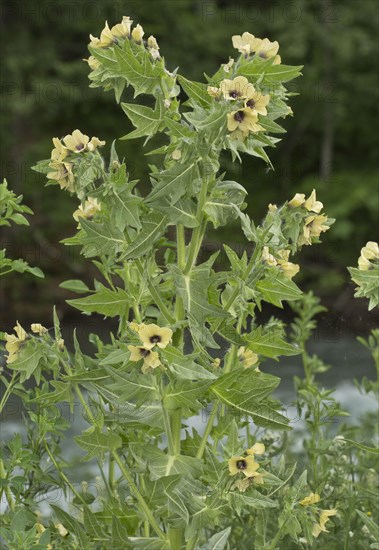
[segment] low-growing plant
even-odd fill
[[[194,550],[302,548],[355,549],[378,548],[376,475],[375,419],[367,417],[361,426],[334,424],[333,419],[346,416],[330,390],[321,387],[316,376],[329,368],[316,356],[308,355],[307,344],[316,326],[315,317],[324,309],[312,293],[304,294],[293,280],[300,268],[293,259],[302,247],[315,245],[332,224],[314,190],[308,197],[299,193],[282,205],[269,204],[266,217],[258,224],[243,212],[248,192],[242,185],[227,178],[221,167],[221,155],[228,151],[234,162],[242,162],[245,154],[254,156],[271,166],[267,150],[279,141],[282,119],[292,114],[286,83],[300,75],[301,68],[282,64],[277,43],[245,33],[232,39],[236,54],[203,83],[189,81],[177,71],[169,72],[153,35],[146,39],[142,27],[125,16],[120,24],[104,28],[99,39],[91,36],[89,60],[91,86],[110,90],[135,128],[121,139],[143,139],[149,157],[150,183],[128,179],[128,159],[119,159],[114,142],[107,160],[101,153],[106,142],[76,130],[61,139],[54,137],[51,157],[34,166],[54,185],[77,196],[80,202],[73,215],[78,228],[64,243],[78,248],[100,273],[90,289],[81,279],[62,282],[61,288],[81,295],[67,302],[88,316],[94,313],[117,319],[118,327],[108,344],[92,333],[93,354],[84,354],[74,334],[74,349],[67,349],[55,310],[52,330],[33,320],[29,331],[17,323],[14,334],[4,334],[7,367],[1,376],[6,388],[0,405],[1,411],[12,396],[22,400],[26,436],[18,434],[4,444],[0,467],[3,508],[0,536],[5,548],[22,548]],[[273,394],[281,379],[265,372],[266,360],[301,355],[304,375],[295,377],[297,429]],[[371,241],[363,248],[358,268],[350,269],[359,296],[370,298],[370,308],[379,305],[379,246]],[[226,243],[221,250],[207,256],[201,247],[209,227],[218,228],[236,220],[240,222],[246,245],[242,254]],[[85,427],[74,441],[91,467],[87,479],[77,484],[75,459],[62,455],[70,440],[70,422],[61,415],[61,404],[67,404],[72,417],[80,406]],[[31,213],[3,185],[1,212],[18,223],[25,223],[21,211]],[[268,304],[281,309],[288,302],[296,316],[289,327],[276,316],[262,323],[260,313]],[[379,333],[375,330],[366,343],[379,370]],[[358,387],[377,398],[379,384],[366,379]],[[5,271],[27,269],[26,264],[5,260]],[[134,90],[134,102],[120,102],[127,86]],[[40,506],[53,492],[56,503],[46,512]],[[228,258],[229,270],[220,269],[220,251]]]

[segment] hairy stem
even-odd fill
[[[154,530],[160,539],[166,540],[165,534],[160,527],[158,523],[154,517],[148,505],[143,497],[139,491],[130,473],[121,459],[119,455],[116,450],[112,450],[113,456],[129,486],[131,492],[135,497],[138,502],[140,509],[144,512],[146,519]]]

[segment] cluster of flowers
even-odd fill
[[[274,57],[273,65],[281,64],[281,57],[277,55],[279,48],[279,44],[277,41],[271,42],[268,38],[261,39],[256,37],[249,32],[245,32],[241,35],[235,35],[232,37],[233,47],[243,54],[246,58],[253,54],[262,59],[269,59]]]
[[[319,511],[319,521],[313,525],[312,535],[317,538],[321,532],[328,532],[325,526],[330,516],[334,516],[338,511],[335,509],[325,509]],[[301,506],[308,506],[316,504],[320,501],[320,496],[316,493],[311,492],[307,497],[300,501]]]
[[[90,35],[91,42],[90,40],[89,46],[93,48],[107,48],[116,45],[121,45],[126,39],[131,40],[138,44],[144,44],[143,40],[144,32],[143,27],[139,24],[132,30],[133,19],[132,21],[129,16],[124,16],[121,22],[109,28],[107,21],[103,30],[102,30],[99,38]],[[150,54],[154,60],[160,58],[159,47],[157,42],[154,36],[150,36],[147,40],[146,45]],[[86,60],[92,70],[96,70],[101,66],[101,62],[93,56],[91,56]]]
[[[296,193],[294,197],[288,203],[289,207],[297,208],[301,207],[306,209],[311,214],[305,218],[305,221],[302,234],[299,236],[298,243],[299,246],[312,244],[312,238],[318,238],[322,232],[326,232],[330,227],[325,223],[328,219],[327,215],[320,213],[323,207],[323,203],[316,200],[316,193],[313,188],[311,195],[306,199],[304,194]]]
[[[237,103],[238,108],[227,114],[227,129],[231,132],[230,137],[233,139],[242,140],[246,138],[250,132],[255,133],[265,129],[258,123],[258,115],[267,116],[267,106],[271,96],[260,93],[244,76],[238,76],[233,79],[225,79],[220,82],[219,87],[212,86],[208,86],[207,91],[214,98],[219,101],[223,99],[229,102]]]
[[[135,362],[143,360],[142,372],[146,373],[155,368],[162,366],[160,360],[158,352],[152,350],[156,346],[162,349],[166,348],[171,341],[173,332],[170,328],[162,327],[162,328],[155,324],[138,324],[134,322],[130,324],[130,328],[138,334],[142,345],[138,346],[133,345],[129,345],[128,348],[130,352],[130,360]]]
[[[5,334],[6,343],[5,347],[8,354],[6,361],[8,365],[16,361],[19,355],[19,353],[23,345],[29,337],[28,333],[23,328],[17,320],[15,328],[13,329],[17,335],[11,334]],[[32,323],[31,328],[32,332],[40,336],[45,335],[48,331],[48,329],[38,323]],[[64,340],[60,338],[57,342],[58,348],[62,350],[64,346]]]
[[[277,256],[279,257],[275,258],[269,251],[269,247],[265,246],[264,245],[262,253],[262,260],[270,266],[275,266],[279,268],[288,278],[292,279],[292,277],[298,273],[300,268],[299,265],[288,261],[289,260],[290,250],[285,249],[278,251]]]
[[[374,269],[375,267],[379,268],[379,247],[378,243],[372,241],[368,241],[365,246],[361,249],[361,253],[358,262],[358,268],[363,271]]]
[[[73,218],[78,222],[80,217],[87,219],[92,219],[95,214],[101,210],[101,203],[97,199],[92,197],[88,197],[85,201],[84,206],[80,204],[78,208],[73,214]]]
[[[255,461],[255,455],[263,455],[265,451],[265,446],[261,443],[255,443],[252,447],[246,450],[243,455],[232,457],[228,462],[229,471],[231,476],[234,476],[243,473],[246,479],[239,479],[234,483],[233,488],[237,488],[243,492],[252,484],[264,484],[263,473],[258,471],[260,464]]]
[[[90,141],[89,136],[82,134],[81,130],[75,129],[72,134],[67,135],[61,140],[58,138],[53,138],[54,148],[51,153],[51,161],[48,166],[53,170],[47,173],[47,177],[52,180],[56,180],[62,189],[66,189],[72,193],[74,190],[74,186],[73,161],[76,155],[89,151],[93,152],[100,146],[105,145],[105,141],[101,141],[96,137],[92,137]]]

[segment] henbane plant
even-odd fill
[[[114,141],[107,158],[105,141],[76,130],[61,139],[54,138],[52,155],[34,168],[81,202],[73,214],[78,230],[63,242],[78,247],[100,273],[91,290],[81,280],[64,281],[62,288],[84,295],[67,302],[85,314],[95,313],[118,319],[118,330],[107,345],[93,334],[94,356],[84,354],[75,338],[75,351],[67,350],[56,314],[52,332],[34,322],[30,334],[17,324],[16,335],[6,335],[9,365],[28,411],[41,457],[50,464],[38,473],[41,487],[57,484],[72,494],[73,518],[60,506],[53,507],[58,522],[46,529],[40,522],[29,528],[22,541],[37,540],[40,548],[130,548],[205,550],[228,548],[235,527],[247,514],[254,515],[252,548],[274,549],[286,535],[295,545],[303,537],[309,544],[326,531],[325,524],[337,512],[332,506],[318,510],[319,494],[309,493],[305,472],[292,484],[295,468],[275,459],[276,453],[261,441],[268,430],[289,431],[289,421],[272,395],[281,378],[264,373],[265,359],[297,355],[303,350],[287,336],[285,324],[277,319],[259,324],[256,314],[268,303],[280,308],[301,298],[302,292],[292,279],[301,268],[293,259],[302,246],[313,245],[332,224],[314,190],[308,197],[299,193],[280,207],[270,203],[265,219],[258,225],[244,211],[248,192],[240,183],[227,179],[219,160],[223,151],[229,152],[234,162],[242,162],[246,153],[271,166],[267,150],[278,142],[284,130],[278,121],[291,114],[285,83],[299,76],[301,68],[284,65],[278,53],[279,44],[247,33],[232,38],[236,54],[202,84],[167,69],[155,37],[145,37],[142,27],[125,16],[121,23],[103,29],[99,39],[91,36],[89,60],[91,85],[112,91],[135,129],[121,139],[141,140],[149,159],[150,181],[129,180],[128,159],[120,159]],[[76,488],[60,455],[59,441],[68,425],[53,414],[58,403],[67,402],[72,408],[78,400],[88,427],[75,440],[87,459],[96,461],[99,475],[98,500],[84,487]],[[224,243],[229,270],[219,264],[218,252],[205,258],[201,248],[210,227],[217,228],[232,223],[241,225],[247,249],[241,255]],[[276,520],[280,493],[291,513],[275,533],[265,533],[265,525]],[[14,511],[24,503],[18,493],[6,492],[9,507]],[[133,88],[134,102],[121,102],[126,87]],[[21,385],[32,378],[37,386],[31,391]],[[2,534],[13,544],[11,529]],[[151,145],[159,134],[159,148]]]

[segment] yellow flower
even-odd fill
[[[310,494],[299,502],[300,505],[306,506],[314,504],[319,502],[320,500],[320,495],[316,493],[311,492]]]
[[[259,464],[253,460],[255,459],[251,456],[244,457],[242,456],[238,456],[232,458],[228,460],[229,471],[231,475],[235,475],[241,472],[247,477],[255,477],[259,475],[257,472]]]
[[[131,34],[132,38],[138,43],[141,43],[144,33],[142,26],[139,23],[133,30]]]
[[[319,201],[316,200],[316,192],[314,188],[310,196],[306,199],[304,203],[304,207],[309,211],[315,212],[316,213],[320,213],[323,207],[323,203]]]
[[[76,153],[79,153],[85,150],[87,145],[89,141],[89,136],[82,134],[81,130],[75,129],[71,135],[66,135],[63,139],[65,146],[70,150]]]
[[[265,450],[265,445],[261,443],[257,442],[245,452],[249,455],[256,455],[254,454],[260,455],[264,454]]]
[[[155,324],[150,324],[148,325],[144,325],[138,330],[138,334],[142,342],[144,348],[148,349],[152,349],[156,345],[163,349],[168,345],[171,340],[173,331],[169,328],[165,327],[161,328]]]
[[[97,137],[92,137],[88,144],[87,145],[87,149],[90,151],[95,151],[97,147],[104,146],[106,142],[104,141],[99,140]]]
[[[47,332],[48,332],[48,329],[38,323],[35,323],[31,324],[31,331],[41,336],[42,335]]]
[[[56,340],[56,343],[59,350],[62,351],[64,350],[64,339],[60,338]]]
[[[228,63],[222,65],[224,72],[229,73],[231,68],[232,67],[234,63],[234,59],[230,57]]]
[[[56,180],[59,184],[62,189],[66,189],[71,192],[75,191],[73,186],[74,180],[74,176],[72,172],[72,164],[65,162],[60,162],[53,161],[48,166],[54,170],[46,175],[49,179]]]
[[[361,250],[361,254],[358,260],[358,268],[361,270],[368,270],[374,266],[370,260],[379,260],[379,247],[378,243],[372,241],[368,241],[365,246]]]
[[[237,355],[241,363],[244,368],[248,368],[254,365],[258,362],[258,355],[256,354],[252,351],[243,346],[238,349]]]
[[[335,509],[331,509],[329,510],[321,510],[321,512],[319,522],[314,524],[312,532],[312,535],[317,538],[321,532],[328,532],[328,531],[325,527],[325,525],[329,519],[330,516],[334,516],[337,512],[337,510]]]
[[[207,89],[208,94],[212,97],[216,98],[220,96],[221,92],[221,91],[218,87],[212,86],[208,86]]]
[[[88,197],[88,200],[85,201],[84,208],[81,204],[79,207],[73,214],[73,218],[77,221],[79,221],[79,218],[82,217],[86,219],[92,218],[95,214],[101,210],[101,205],[96,198]]]
[[[275,204],[270,203],[268,206],[268,210],[271,212],[276,212],[278,209],[277,205]]]
[[[68,532],[68,530],[64,527],[62,523],[57,523],[59,524],[55,524],[55,528],[56,528],[60,536],[64,537],[67,536]]]
[[[281,64],[281,58],[277,53],[279,49],[279,44],[277,41],[271,42],[266,38],[265,38],[259,42],[253,50],[256,54],[258,56],[264,59],[268,59],[274,57],[275,57],[274,64]]]
[[[27,333],[17,321],[14,330],[17,336],[10,334],[5,333],[6,343],[5,347],[8,354],[8,356],[6,360],[7,364],[13,363],[17,358],[20,349],[23,343],[28,337]]]
[[[266,107],[270,99],[270,95],[265,95],[259,92],[252,85],[249,89],[249,93],[247,99],[246,97],[245,106],[251,109],[254,113],[264,115],[262,116],[267,116],[267,111]]]
[[[247,56],[256,50],[262,40],[258,38],[248,32],[245,32],[241,35],[236,35],[232,36],[233,47],[246,56]]]
[[[258,132],[264,129],[258,124],[258,117],[250,108],[244,108],[237,111],[233,111],[227,115],[228,120],[227,125],[228,130],[232,132],[239,130],[244,138],[246,137],[250,131],[253,132]]]
[[[320,215],[314,215],[310,216],[305,219],[305,224],[303,230],[303,235],[299,235],[298,244],[301,245],[310,245],[312,237],[318,237],[323,232],[325,232],[330,229],[328,225],[324,225],[324,222],[327,221],[327,216],[322,214]]]
[[[293,207],[297,207],[302,206],[305,202],[305,194],[296,193],[294,197],[288,203],[289,206]]]
[[[171,155],[174,160],[180,160],[182,156],[182,154],[180,150],[181,149],[175,149],[172,154],[173,155]]]
[[[277,265],[277,261],[273,255],[269,252],[269,248],[266,246],[264,246],[262,252],[262,260],[270,266],[275,266]]]
[[[300,269],[299,265],[288,261],[289,259],[290,251],[288,250],[280,250],[278,253],[279,259],[278,257],[277,262],[278,266],[288,278],[291,278],[298,273]]]
[[[215,368],[219,368],[221,363],[221,362],[220,358],[215,358],[212,364],[212,367]]]
[[[90,46],[94,48],[104,48],[109,46],[113,44],[114,42],[114,38],[110,29],[109,28],[107,21],[104,28],[101,32],[100,39],[91,35],[90,33],[90,37],[91,41],[89,45]]]
[[[145,325],[143,323],[139,324],[133,321],[133,322],[130,323],[130,329],[138,333],[141,328],[145,327]]]
[[[230,100],[243,99],[248,98],[255,90],[252,84],[250,84],[246,77],[242,76],[238,76],[232,80],[228,79],[222,80],[220,84],[220,89],[224,99]]]
[[[68,150],[62,143],[59,138],[53,138],[52,140],[55,148],[52,150],[51,155],[51,159],[54,161],[61,162],[68,154]]]
[[[154,36],[149,36],[147,40],[147,45],[149,52],[153,58],[154,59],[159,59],[160,57],[159,50],[159,46]]]
[[[83,61],[86,61],[91,69],[94,70],[98,69],[101,65],[101,62],[94,57],[95,56],[91,56],[87,59],[83,59]]]
[[[149,349],[144,348],[146,347],[130,345],[129,344],[128,348],[130,352],[130,361],[136,362],[143,359],[144,363],[142,371],[145,372],[150,368],[154,369],[162,365],[161,364],[158,353]]]
[[[122,38],[124,39],[130,36],[130,32],[133,21],[131,20],[129,16],[124,16],[121,22],[121,23],[114,25],[111,29],[111,33],[113,38]]]
[[[372,260],[379,260],[379,250],[378,243],[372,241],[368,241],[366,246],[361,249],[361,254],[358,260],[358,268],[365,271],[371,269],[375,267]]]

